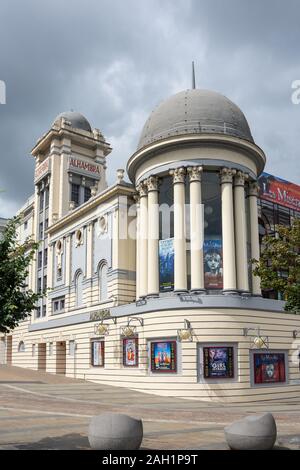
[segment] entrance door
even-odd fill
[[[5,364],[6,362],[6,357],[5,359],[6,347],[5,338],[0,338],[0,364]]]
[[[66,342],[57,342],[56,345],[56,374],[65,375],[66,373]]]
[[[38,344],[38,370],[42,371],[46,371],[46,343],[42,343]]]
[[[7,336],[6,341],[6,361],[8,365],[12,365],[12,336]]]

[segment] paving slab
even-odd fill
[[[273,413],[277,423],[278,431],[277,449],[300,449],[300,397],[281,401],[239,404],[218,404],[197,400],[190,400],[146,394],[128,389],[100,384],[9,366],[0,366],[0,449],[89,449],[87,435],[89,422],[92,416],[109,411],[121,412],[143,420],[144,428],[144,436],[142,448],[157,450],[175,449],[196,450],[208,449],[219,450],[228,449],[224,436],[223,427],[247,415],[269,411]]]

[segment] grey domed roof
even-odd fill
[[[72,127],[74,128],[83,130],[91,132],[91,127],[87,119],[81,114],[77,112],[71,111],[67,111],[69,112],[64,112],[58,115],[55,119],[53,123],[54,124],[60,120],[61,118],[65,118],[67,121],[71,122]]]
[[[188,134],[196,134],[207,133],[224,134],[244,139],[253,142],[253,140],[249,126],[243,113],[234,103],[224,96],[214,91],[195,89],[190,89],[176,94],[161,103],[153,110],[145,124],[139,141],[138,150],[149,144],[166,138],[172,136]]]

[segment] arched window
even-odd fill
[[[23,341],[20,341],[18,347],[18,352],[25,352],[25,345]]]
[[[75,286],[76,302],[76,306],[81,306],[83,302],[83,284],[82,286],[83,280],[83,275],[81,271],[78,271],[75,275]]]
[[[99,293],[99,300],[102,301],[107,300],[108,295],[107,286],[107,275],[108,269],[107,262],[105,261],[101,261],[98,268],[98,273]]]

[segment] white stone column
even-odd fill
[[[201,185],[201,180],[203,168],[198,166],[199,167],[190,167],[187,169],[189,177],[190,187],[190,247],[191,269],[191,291],[201,293],[205,292],[204,283],[203,247],[204,235],[204,222],[202,206]]]
[[[90,280],[89,287],[89,293],[86,299],[86,302],[89,307],[92,303],[93,293],[93,285],[92,281],[93,273],[93,260],[94,248],[93,244],[94,240],[94,226],[93,222],[92,222],[87,225],[86,232],[87,239],[86,248],[86,254],[87,258],[86,263],[86,278]]]
[[[245,179],[247,175],[238,170],[234,178],[234,204],[235,226],[236,261],[237,277],[237,287],[240,292],[249,292],[248,268],[247,251],[247,227],[246,220],[245,197]]]
[[[54,268],[53,264],[54,256],[55,245],[52,242],[48,243],[48,250],[47,271],[47,285],[50,289],[54,287],[53,277],[54,273]],[[46,303],[47,307],[47,315],[51,315],[52,307],[52,301],[48,294],[47,295]]]
[[[137,301],[140,297],[140,274],[141,270],[140,265],[140,198],[138,193],[134,197],[135,202],[136,206],[136,299]]]
[[[148,292],[148,200],[147,187],[144,181],[138,185],[137,189],[139,193],[140,197],[140,222],[139,239],[140,243],[139,247],[140,251],[139,255],[140,257],[140,270],[139,285],[140,297],[146,297]]]
[[[250,222],[250,230],[251,252],[251,257],[259,261],[260,255],[259,241],[258,218],[258,209],[257,205],[258,189],[258,185],[256,181],[254,181],[249,183],[249,200]],[[261,296],[260,278],[252,273],[252,294],[255,296]]]
[[[224,168],[220,171],[221,187],[222,213],[222,236],[223,258],[223,293],[225,294],[236,293],[237,288],[236,277],[235,243],[234,217],[233,202],[233,192],[232,187],[233,177],[236,171],[228,168]]]
[[[71,247],[72,241],[71,235],[67,235],[65,239],[65,285],[70,287],[71,283],[71,253],[72,245]]]
[[[157,176],[152,176],[147,179],[148,197],[148,296],[159,296],[159,219],[158,196],[158,188],[159,180]]]
[[[86,278],[89,279],[93,276],[93,222],[92,222],[87,225],[86,230],[87,241],[86,246],[87,253],[86,254],[87,258],[86,263]]]
[[[171,170],[169,172],[173,177],[174,205],[174,291],[178,293],[187,291],[187,272],[186,249],[185,226],[185,177],[186,171],[184,167]]]

